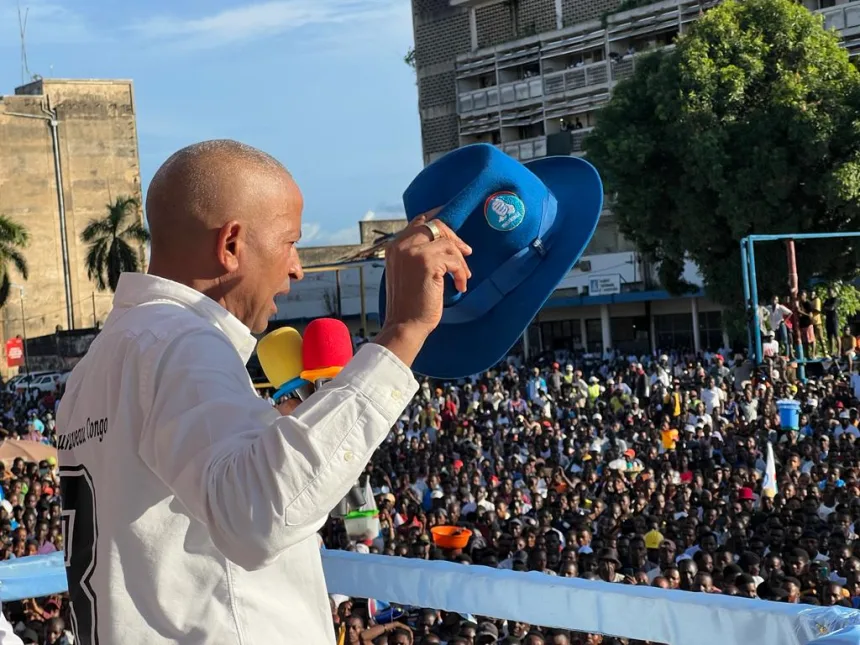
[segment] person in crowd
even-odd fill
[[[843,330],[839,343],[840,356],[846,361],[849,373],[853,372],[855,356],[856,356],[856,340],[850,326],[846,325]]]
[[[828,290],[827,295],[823,302],[823,307],[825,328],[827,339],[827,351],[829,355],[836,355],[839,351],[839,332],[838,311],[841,301],[836,288],[831,286]]]
[[[816,333],[814,324],[816,313],[814,306],[814,301],[809,298],[807,292],[801,291],[798,295],[793,307],[797,314],[800,339],[803,346],[805,357],[812,358],[816,356]]]
[[[788,326],[792,313],[788,307],[781,303],[778,295],[774,295],[770,307],[768,308],[769,318],[769,332],[773,333],[780,344],[789,356],[793,353],[792,344],[790,338],[790,331]]]

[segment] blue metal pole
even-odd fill
[[[746,326],[748,343],[748,355],[753,355],[753,340],[751,324],[751,307],[750,294],[749,271],[747,252],[747,238],[743,238],[740,243],[742,270],[744,306],[747,322]]]
[[[746,238],[752,243],[757,242],[772,241],[795,240],[806,240],[860,237],[860,232],[836,232],[832,233],[783,234],[775,235],[751,235]]]
[[[755,262],[754,242],[750,236],[747,252],[749,267],[750,291],[751,304],[754,314],[753,319],[754,349],[756,366],[760,365],[763,361],[762,350],[761,328],[759,318],[759,307],[757,289],[757,283]]]
[[[797,372],[798,379],[803,383],[806,383],[805,365],[807,361],[805,360],[803,346],[803,341],[802,337],[798,336],[799,339],[797,345],[796,354],[798,367]]]

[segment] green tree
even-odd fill
[[[107,214],[102,219],[92,219],[81,234],[81,241],[89,246],[85,262],[88,276],[101,292],[107,288],[115,292],[121,272],[139,272],[142,267],[141,245],[148,243],[150,239],[149,233],[142,224],[138,215],[139,203],[135,198],[125,196],[116,198],[114,202],[107,205]]]
[[[415,51],[413,47],[410,47],[406,53],[403,58],[404,62],[414,70],[416,69],[416,62]]]
[[[10,278],[10,272],[13,267],[23,280],[27,281],[29,274],[28,265],[22,251],[29,245],[30,239],[28,230],[22,225],[5,216],[0,215],[0,275],[0,307],[4,306],[9,296],[12,282]]]
[[[832,232],[860,230],[860,75],[840,45],[837,35],[822,28],[822,19],[791,0],[728,0],[708,12],[670,49],[638,58],[633,76],[618,85],[608,105],[600,112],[597,127],[585,143],[588,157],[602,173],[622,232],[658,265],[661,283],[674,294],[693,289],[681,277],[686,259],[699,266],[709,294],[722,304],[738,306],[742,299],[739,239],[753,233]],[[801,286],[815,275],[827,280],[852,278],[858,267],[852,239],[796,243]],[[757,275],[762,298],[787,291],[786,258],[783,244],[756,244]]]

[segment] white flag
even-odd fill
[[[766,467],[762,487],[762,495],[774,498],[778,491],[777,487],[775,463],[772,445],[768,440],[767,445]]]

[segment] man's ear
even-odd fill
[[[220,228],[217,240],[217,253],[219,261],[227,273],[232,273],[238,270],[239,266],[239,254],[241,250],[243,229],[241,224],[237,221],[233,220],[225,224]]]

